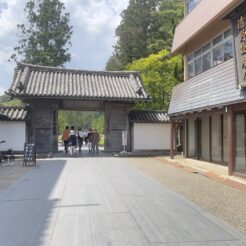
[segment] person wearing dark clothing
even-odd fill
[[[71,128],[70,135],[68,140],[68,144],[69,148],[70,156],[74,156],[75,155],[76,143],[77,141],[73,125]]]
[[[88,147],[89,151],[92,151],[92,129],[89,129],[89,133],[88,133],[87,138],[88,140],[87,139],[88,143]]]
[[[77,137],[78,141],[79,153],[81,153],[81,149],[83,144],[83,140],[84,134],[80,127],[78,129]]]

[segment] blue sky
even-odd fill
[[[71,62],[65,65],[68,68],[91,70],[103,70],[107,61],[113,50],[112,46],[116,43],[115,34],[115,29],[119,24],[121,20],[120,13],[128,6],[128,0],[60,0],[65,3],[66,11],[70,13],[70,23],[73,27],[72,46],[70,49],[71,56]],[[13,52],[13,48],[18,45],[18,41],[16,25],[25,22],[25,17],[23,9],[27,0],[0,0],[0,95],[4,93],[9,87],[12,79],[15,66],[13,62],[8,62],[9,57]]]

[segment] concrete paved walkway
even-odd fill
[[[229,245],[234,246],[245,245],[239,241],[245,239],[245,237],[214,218],[195,205],[178,195],[138,170],[128,165],[126,160],[111,157],[99,158],[59,158],[39,161],[39,166],[34,168],[5,192],[0,192],[0,245],[7,246],[36,246],[40,245],[75,246],[134,245],[196,246],[220,246]]]

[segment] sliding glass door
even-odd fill
[[[209,116],[206,116],[201,118],[201,158],[206,160],[210,160],[210,132],[209,134],[210,128],[210,121]]]
[[[224,114],[223,117],[223,160],[226,164],[228,161],[228,136],[227,138],[228,134],[228,128],[227,121],[228,119],[226,114]]]
[[[221,162],[222,160],[222,144],[221,127],[221,115],[215,115],[211,117],[212,122],[211,125],[211,141],[212,147],[211,145],[212,157],[212,162]]]
[[[195,157],[197,156],[197,152],[196,135],[196,120],[194,119],[189,119],[188,122],[188,156],[191,157]]]
[[[245,137],[246,131],[245,123],[246,115],[243,113],[239,114],[236,114],[236,150],[235,166],[234,171],[237,172],[244,174],[246,174],[246,155],[245,151],[246,147],[246,141]]]

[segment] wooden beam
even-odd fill
[[[231,175],[232,175],[234,167],[235,154],[234,149],[235,138],[234,133],[234,116],[232,106],[229,106],[228,109],[228,122],[227,120],[228,128],[228,174]]]
[[[246,110],[246,103],[244,102],[245,103],[235,104],[231,106],[234,112],[235,111],[242,111]]]
[[[192,112],[188,114],[188,113],[184,115],[184,114],[182,115],[178,115],[174,116],[176,115],[171,116],[173,120],[177,120],[188,119],[195,118],[199,117],[199,118],[212,115],[219,114],[223,114],[225,112],[224,108],[216,108],[208,111],[206,110],[200,112],[200,113],[196,111],[197,112]]]
[[[174,148],[173,144],[174,146],[174,140],[173,142],[174,138],[173,140],[174,136],[174,123],[175,122],[171,121],[171,125],[170,136],[170,158],[173,159],[174,159],[174,151],[173,146]]]
[[[221,121],[220,128],[220,132],[221,140],[220,138],[221,146],[221,160],[223,164],[224,161],[224,147],[223,138],[224,138],[223,134],[224,124],[224,120],[223,122],[224,115],[222,114],[220,118],[220,123]]]
[[[200,122],[201,122],[199,117],[198,119],[197,117],[196,122],[196,128],[195,126],[196,132],[196,144],[195,142],[197,154],[197,159],[200,160],[201,154],[201,139],[200,135],[201,131],[199,130],[201,129],[200,125],[201,127]]]
[[[185,119],[184,122],[185,122],[184,129],[184,142],[183,140],[184,144],[184,157],[187,158],[188,158],[188,119]]]
[[[212,162],[212,118],[213,117],[209,116],[209,161]]]

